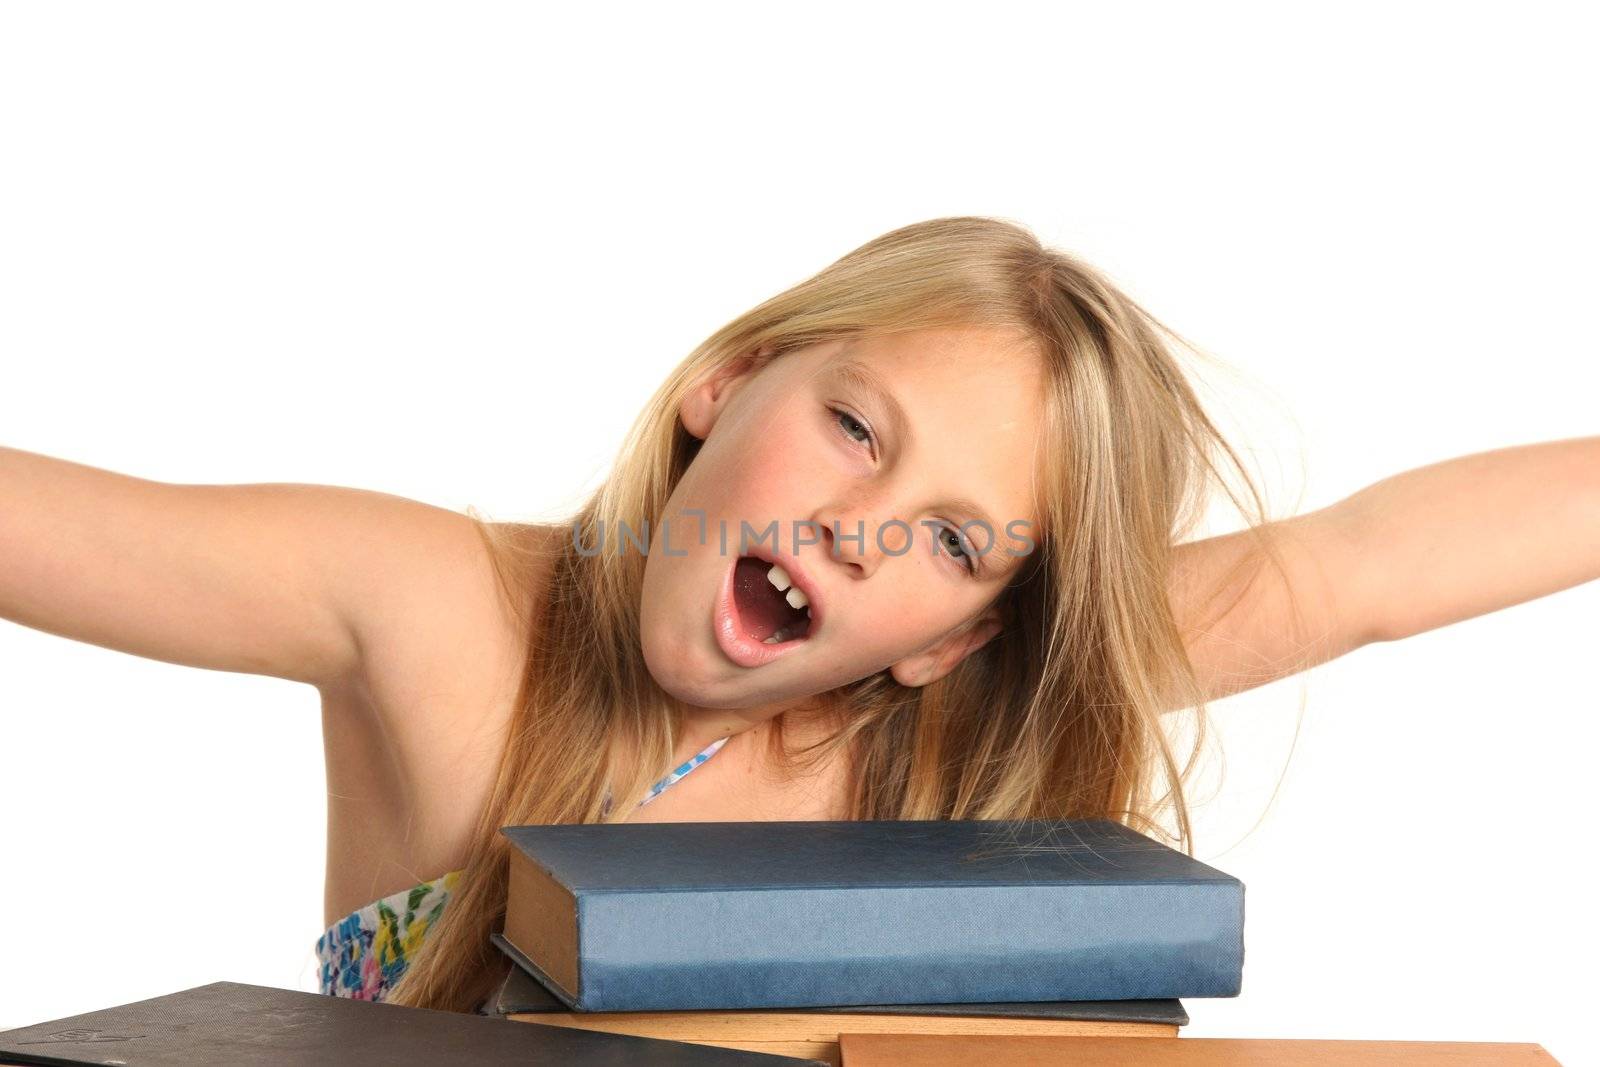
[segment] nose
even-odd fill
[[[851,570],[853,578],[870,577],[889,558],[907,553],[914,539],[914,527],[878,510],[859,507],[841,506],[823,510],[814,515],[811,520],[819,548],[831,560]]]

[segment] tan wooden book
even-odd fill
[[[1077,1039],[1090,1036],[1114,1036],[1140,1040],[1170,1038],[1180,1032],[1176,1024],[979,1016],[842,1013],[813,1012],[793,1013],[742,1010],[738,1011],[587,1013],[555,1012],[517,1013],[505,1016],[513,1021],[580,1028],[672,1040],[823,1061],[838,1067],[842,1064],[841,1037],[859,1032],[904,1035],[935,1035],[942,1040],[953,1034],[982,1037],[1022,1035]]]
[[[941,1035],[890,1033],[848,1033],[841,1036],[844,1067],[1047,1067],[1058,1064],[1073,1067],[1371,1067],[1378,1064],[1397,1067],[1561,1067],[1539,1044],[1526,1043],[1202,1038],[1164,1038]]]
[[[753,1009],[653,1012],[572,1012],[521,965],[510,969],[493,1001],[495,1013],[515,1021],[669,1039],[841,1064],[839,1037],[844,1032],[1066,1035],[1175,1036],[1190,1017],[1178,1000],[861,1006],[833,1009]],[[520,953],[497,934],[491,939],[515,961]]]

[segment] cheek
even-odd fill
[[[806,516],[809,511],[790,512],[809,505],[824,471],[821,452],[822,441],[816,427],[807,425],[797,405],[792,405],[748,421],[732,434],[717,442],[717,448],[708,456],[701,483],[706,496],[726,501],[731,509],[748,519],[777,520],[784,524]]]
[[[850,649],[853,658],[859,653],[860,662],[892,663],[927,647],[960,622],[947,585],[941,585],[932,569],[937,563],[929,560],[920,564],[905,557],[882,560],[882,569],[864,584],[860,599],[850,607],[850,619],[840,627],[847,632],[841,644]]]

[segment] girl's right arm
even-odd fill
[[[387,494],[332,486],[286,483],[218,485],[152,481],[26,451],[0,447],[0,618],[72,639],[178,664],[297,680],[322,687],[339,684],[359,671],[363,640],[413,614],[418,596],[432,592],[417,576],[464,552],[450,547],[469,545],[460,514]]]

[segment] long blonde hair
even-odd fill
[[[475,518],[496,562],[503,593],[528,634],[524,672],[497,778],[451,901],[388,998],[394,1003],[471,1012],[505,970],[488,937],[503,924],[508,858],[501,826],[621,820],[674,758],[682,708],[651,678],[642,656],[639,621],[644,552],[590,551],[597,529],[657,529],[667,500],[700,444],[678,421],[680,398],[702,377],[741,358],[779,359],[795,348],[854,336],[942,327],[999,326],[1022,331],[1049,367],[1034,549],[999,597],[1002,631],[936,683],[902,687],[886,669],[824,695],[837,711],[836,730],[796,754],[786,751],[780,715],[771,738],[784,757],[814,764],[846,751],[853,767],[850,819],[999,819],[1107,817],[1194,849],[1184,787],[1205,737],[1205,697],[1185,650],[1167,595],[1173,550],[1203,521],[1213,479],[1248,516],[1266,559],[1278,565],[1260,492],[1200,404],[1175,355],[1175,345],[1204,356],[1092,268],[1007,219],[952,216],[909,225],[880,236],[715,331],[668,376],[631,427],[610,475],[557,536],[531,524],[495,524]],[[1161,725],[1163,711],[1194,710],[1193,747],[1181,765]],[[1224,455],[1249,493],[1244,505],[1217,465]],[[1159,819],[1175,812],[1175,835]]]

